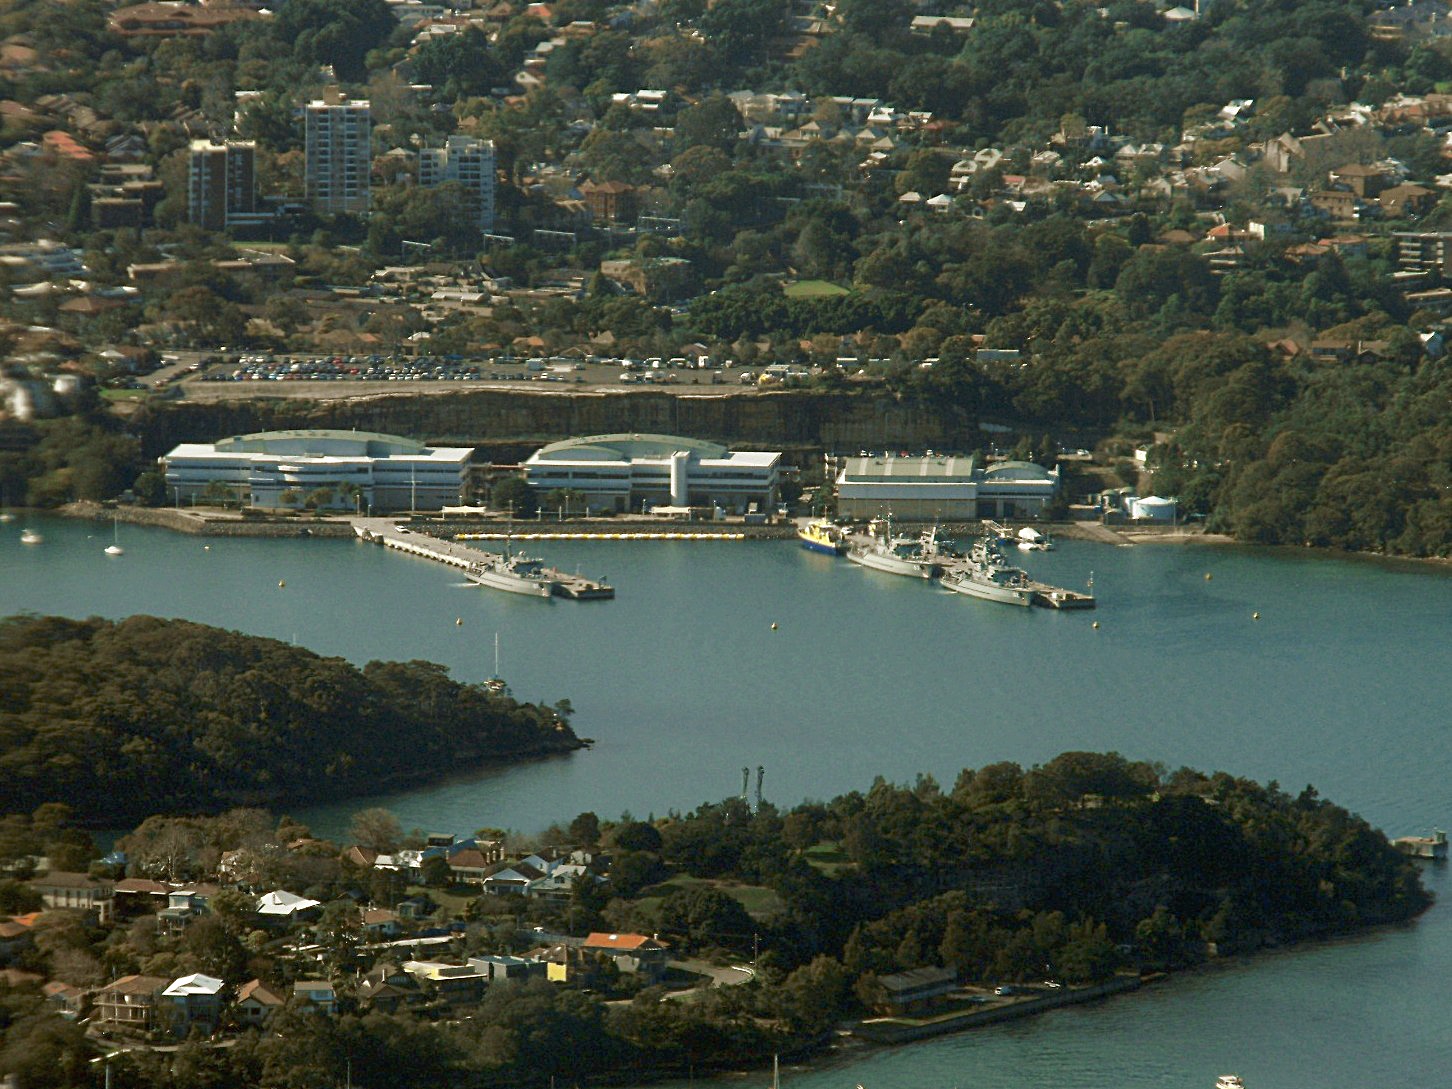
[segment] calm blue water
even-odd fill
[[[611,579],[620,595],[613,603],[547,603],[465,587],[450,569],[353,542],[201,539],[123,526],[124,558],[105,558],[108,528],[45,519],[43,546],[19,546],[19,523],[0,526],[0,612],[179,616],[287,640],[354,660],[421,657],[445,663],[463,680],[493,672],[493,635],[501,633],[501,672],[521,698],[571,699],[578,731],[597,740],[592,750],[521,767],[470,774],[431,789],[365,801],[392,807],[405,826],[463,832],[491,824],[530,832],[589,808],[608,817],[683,809],[739,791],[742,766],[765,765],[765,795],[783,805],[929,772],[948,785],[960,768],[1008,758],[1028,765],[1069,749],[1094,749],[1317,789],[1396,834],[1452,821],[1452,713],[1452,572],[1208,546],[1109,547],[1071,541],[1022,561],[1037,577],[1081,587],[1092,570],[1101,607],[1091,615],[997,607],[802,551],[790,543],[541,542],[549,562]],[[1311,1086],[1428,1086],[1452,1081],[1444,1000],[1452,970],[1452,912],[1440,905],[1408,930],[1256,960],[1094,1007],[863,1057],[789,1080],[805,1087],[1206,1086],[1235,1069],[1252,1089]],[[339,834],[355,805],[312,807],[296,813],[321,833]],[[1429,883],[1445,892],[1446,871],[1429,871]]]

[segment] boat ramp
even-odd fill
[[[445,564],[465,571],[502,558],[500,554],[487,552],[461,544],[417,532],[390,519],[376,518],[352,518],[351,522],[355,535],[363,541],[381,544],[388,548]],[[551,568],[545,568],[544,572],[553,589],[553,595],[576,600],[601,600],[614,598],[614,588],[603,582]]]

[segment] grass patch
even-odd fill
[[[820,280],[804,280],[785,285],[784,290],[785,295],[790,298],[821,298],[850,294],[847,289],[828,281]]]
[[[675,891],[701,887],[714,888],[736,899],[752,918],[761,919],[783,910],[784,904],[774,891],[766,887],[719,880],[697,878],[686,875],[677,875],[669,880],[646,890],[637,902],[642,905],[648,905],[653,911],[666,896]]]
[[[853,865],[848,856],[836,842],[824,842],[815,845],[805,851],[804,856],[808,864],[828,876],[833,876]]]
[[[154,391],[143,389],[101,389],[100,394],[101,398],[109,402],[134,401],[145,399],[151,396]]]

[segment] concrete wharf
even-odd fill
[[[355,535],[362,540],[381,544],[392,549],[466,570],[501,559],[502,555],[424,534],[399,524],[395,519],[373,518],[352,518],[351,522]],[[552,583],[554,595],[577,600],[601,600],[614,598],[614,588],[600,581],[551,568],[543,568],[547,580]]]

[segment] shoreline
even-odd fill
[[[110,519],[197,536],[271,538],[316,537],[345,540],[354,536],[349,516],[244,518],[232,512],[140,507],[81,500],[42,513],[73,519],[100,522]],[[1260,545],[1239,541],[1229,535],[1183,526],[1108,526],[1095,521],[1037,522],[1053,536],[1119,547],[1142,545],[1180,545],[1233,546],[1280,554],[1425,569],[1452,570],[1452,557],[1423,557],[1289,545]],[[621,518],[574,519],[564,522],[513,522],[491,519],[444,521],[421,516],[413,523],[426,533],[431,525],[452,532],[512,530],[521,539],[531,532],[565,532],[604,539],[630,532],[730,533],[748,541],[792,539],[796,532],[795,522],[745,525],[734,522],[684,522],[636,517],[629,521]],[[969,534],[974,528],[963,522],[942,527],[948,531],[960,525]]]

